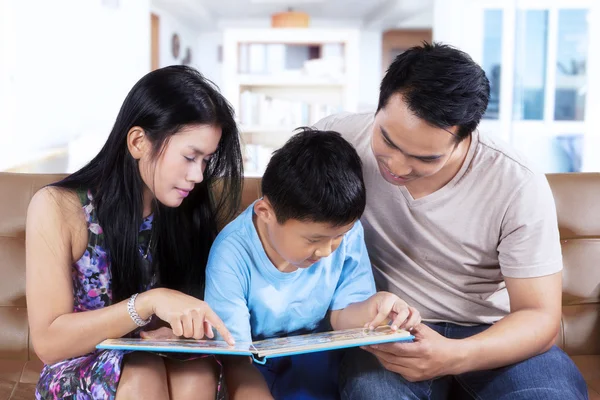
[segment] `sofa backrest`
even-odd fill
[[[25,295],[25,225],[27,209],[31,198],[38,189],[59,179],[60,175],[26,175],[6,173],[0,173],[0,321],[0,359],[18,359],[25,360],[36,357],[30,345]]]
[[[558,344],[571,355],[588,354],[600,354],[600,245],[600,174],[590,173],[586,174],[550,174],[548,177],[556,202],[564,261],[563,284],[563,317]],[[0,173],[0,354],[0,358],[26,360],[36,357],[30,344],[25,297],[25,224],[27,207],[32,196],[40,188],[61,178],[61,175]],[[246,178],[242,198],[242,210],[260,196],[260,178]]]
[[[556,204],[563,256],[563,314],[558,345],[571,355],[600,354],[600,187],[600,173],[579,173],[575,174],[547,174]]]

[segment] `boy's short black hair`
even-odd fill
[[[490,94],[490,84],[482,68],[467,54],[451,46],[438,43],[431,44],[424,42],[422,46],[415,46],[400,54],[392,63],[381,82],[378,111],[386,106],[391,96],[400,93],[411,111],[418,117],[435,127],[446,129],[453,126],[458,126],[457,136],[459,141],[466,138],[475,130],[487,108]]]
[[[334,226],[342,226],[358,220],[364,211],[366,203],[366,192],[362,174],[362,163],[354,147],[337,132],[331,131],[322,131],[304,127],[301,131],[290,138],[283,147],[274,152],[262,179],[262,194],[268,199],[274,210],[278,222],[282,224],[291,219],[303,221],[330,223]]]

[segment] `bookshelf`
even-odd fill
[[[283,144],[293,134],[293,130],[302,126],[310,126],[325,116],[342,111],[357,112],[359,93],[359,31],[354,29],[280,28],[254,29],[226,29],[223,33],[223,92],[235,109],[244,148],[245,176],[261,176],[272,152]]]

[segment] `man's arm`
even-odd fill
[[[510,314],[482,333],[462,341],[460,345],[465,359],[458,371],[480,370],[508,365],[527,359],[548,350],[554,344],[560,328],[562,297],[562,260],[555,204],[549,185],[544,175],[532,175],[515,193],[508,206],[502,222],[502,228],[498,248],[499,260],[510,301]]]
[[[498,258],[510,300],[510,314],[483,332],[468,338],[459,340],[447,339],[426,326],[421,325],[414,334],[416,338],[415,343],[380,345],[371,350],[389,370],[402,374],[406,379],[418,381],[444,375],[455,375],[469,371],[495,368],[522,361],[548,350],[556,340],[560,325],[562,294],[562,261],[555,205],[549,186],[544,176],[532,176],[514,194],[503,217],[498,248]]]
[[[469,371],[495,368],[515,363],[532,357],[550,349],[555,342],[560,328],[562,288],[562,276],[559,272],[548,276],[535,278],[505,278],[507,288],[510,298],[511,313],[484,332],[462,340],[457,343],[461,359],[452,374],[457,374]]]
[[[519,362],[548,350],[555,342],[560,324],[561,302],[561,272],[549,276],[534,278],[506,278],[507,288],[511,297],[511,313],[483,332],[465,339],[448,339],[425,325],[420,325],[412,332],[416,340],[412,343],[396,343],[371,346],[366,349],[377,357],[385,368],[401,375],[409,381],[420,381],[447,375],[456,375],[471,371],[497,368]]]

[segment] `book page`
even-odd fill
[[[268,339],[252,343],[259,357],[276,356],[281,356],[293,354],[298,354],[324,350],[335,349],[381,343],[412,340],[414,337],[408,332],[404,330],[393,331],[389,326],[380,326],[372,331],[362,328],[317,333],[279,338]]]
[[[133,338],[121,338],[119,339],[108,339],[104,341],[97,346],[98,349],[113,349],[138,351],[161,352],[201,353],[208,354],[246,355],[251,356],[253,353],[252,343],[245,343],[243,342],[237,343],[233,346],[228,345],[225,341],[207,340],[181,339],[166,339],[156,340]]]

